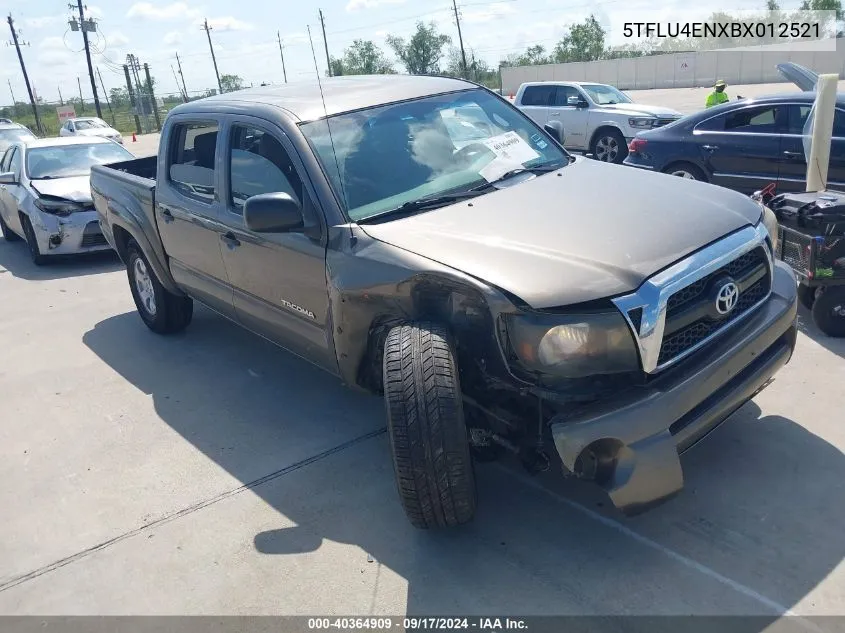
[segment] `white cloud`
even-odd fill
[[[496,2],[484,8],[474,11],[463,12],[463,21],[470,23],[482,23],[500,19],[516,12],[511,3],[501,2]]]
[[[119,31],[115,31],[107,35],[106,38],[107,48],[114,50],[124,49],[130,42],[129,38]]]
[[[70,51],[53,49],[48,49],[39,54],[38,58],[38,62],[42,65],[50,67],[64,66],[70,63],[71,59]]]
[[[183,37],[182,33],[178,31],[172,31],[165,34],[162,41],[165,45],[169,46],[173,46],[177,45],[182,42]]]
[[[132,17],[166,21],[167,20],[192,19],[199,17],[201,14],[200,10],[191,7],[187,4],[183,2],[176,2],[164,5],[154,5],[149,2],[137,2],[130,7],[127,13],[127,17]]]
[[[85,14],[86,18],[91,17],[98,18],[102,18],[105,12],[99,6],[93,5],[85,5]]]
[[[225,16],[221,17],[208,19],[208,24],[211,28],[220,32],[251,30],[255,27],[250,23],[245,22],[237,19],[232,16]]]
[[[53,15],[51,16],[45,16],[33,18],[29,18],[22,20],[27,27],[36,28],[43,28],[67,21],[65,17],[61,15]]]
[[[377,7],[381,5],[390,4],[400,4],[405,2],[405,0],[349,0],[345,10],[348,12],[353,12],[362,9],[368,9]]]
[[[39,44],[40,48],[47,50],[65,50],[66,48],[63,38],[56,36],[44,38]]]

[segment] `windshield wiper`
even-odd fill
[[[479,192],[487,189],[493,185],[499,183],[519,174],[524,173],[542,174],[561,169],[564,166],[557,164],[553,166],[521,167],[513,169],[506,172],[499,177],[491,181],[482,184],[469,190],[475,192]]]
[[[407,214],[422,210],[429,210],[439,208],[466,199],[473,198],[481,194],[481,191],[472,190],[456,193],[425,197],[404,203],[397,208],[374,215],[359,221],[359,223],[364,223],[394,216]]]

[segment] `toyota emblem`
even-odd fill
[[[739,294],[739,290],[737,286],[732,280],[725,283],[720,287],[716,296],[716,310],[721,315],[728,315],[736,306]]]

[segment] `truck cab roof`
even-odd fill
[[[297,121],[312,121],[327,116],[418,98],[462,90],[477,88],[475,84],[458,79],[434,76],[390,75],[358,75],[322,79],[320,84],[313,80],[293,82],[275,86],[262,86],[214,96],[178,106],[171,111],[173,115],[219,108],[224,105],[241,108],[245,103],[260,104],[280,108]]]

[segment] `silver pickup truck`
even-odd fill
[[[338,77],[322,83],[261,87],[177,106],[166,118],[158,157],[92,168],[91,188],[104,233],[126,264],[131,292],[142,320],[156,333],[171,334],[189,325],[195,300],[339,377],[345,384],[383,395],[400,500],[412,524],[422,528],[457,525],[472,519],[476,506],[474,461],[514,454],[533,472],[553,466],[602,487],[620,510],[634,514],[672,496],[684,487],[680,456],[758,392],[791,357],[796,341],[796,281],[791,270],[772,258],[772,225],[762,205],[726,189],[571,156],[562,147],[560,125],[539,126],[500,96],[471,83],[435,76]]]

